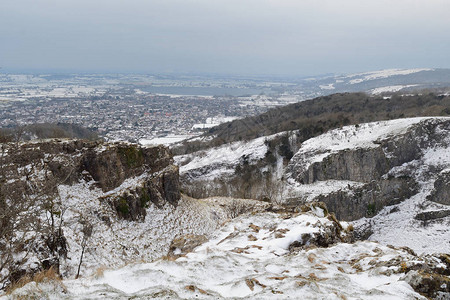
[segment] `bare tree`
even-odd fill
[[[59,272],[60,259],[65,258],[67,254],[66,241],[62,229],[63,218],[65,210],[62,206],[57,187],[61,180],[52,175],[48,168],[48,162],[53,158],[49,155],[47,161],[37,160],[27,160],[26,154],[21,153],[20,145],[15,143],[0,144],[0,258],[0,284],[3,289],[9,284],[16,281],[34,270],[27,270],[22,267],[33,252],[36,257],[42,257],[41,265],[37,267],[36,271],[53,267]],[[37,174],[45,173],[44,178],[40,178]]]
[[[82,230],[83,236],[81,247],[82,249],[78,266],[77,273],[75,279],[79,278],[80,271],[86,247],[88,245],[88,241],[91,236],[92,236],[93,226],[87,219],[81,219],[80,222],[83,226]]]
[[[31,197],[30,190],[34,189],[31,183],[18,179],[27,176],[26,167],[19,171],[16,170],[15,179],[10,179],[8,175],[13,171],[8,161],[10,153],[14,153],[17,149],[17,144],[1,144],[0,161],[0,282],[4,288],[7,283],[21,276],[21,272],[17,269],[17,265],[21,265],[25,261],[32,250],[34,241],[37,239],[37,233],[41,231],[41,224],[39,220],[36,216],[39,212],[39,206],[36,201],[37,197]]]

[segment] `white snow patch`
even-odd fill
[[[319,85],[319,88],[323,90],[332,90],[336,88],[334,87],[333,83],[331,83],[327,85]]]
[[[192,138],[192,135],[167,135],[167,136],[150,139],[141,139],[139,140],[139,144],[146,146],[153,145],[161,145],[159,144],[166,145],[170,145],[187,139]]]
[[[339,151],[348,149],[365,148],[373,148],[378,146],[375,142],[378,140],[405,133],[409,127],[422,121],[431,118],[427,117],[420,117],[416,118],[409,118],[386,121],[381,121],[356,125],[346,126],[340,129],[335,129],[328,132],[317,137],[312,138],[304,142],[299,150],[291,160],[296,163],[296,169],[306,170],[312,163],[321,161],[328,156]]]
[[[238,163],[241,158],[246,157],[251,161],[263,158],[267,151],[267,147],[264,142],[274,136],[270,136],[268,137],[263,137],[252,140],[248,142],[235,142],[203,151],[199,151],[191,154],[174,157],[176,163],[180,165],[180,173],[213,165],[229,166],[233,166]],[[184,162],[189,161],[188,164]]]
[[[397,85],[381,87],[375,88],[369,91],[370,93],[375,95],[387,92],[396,92],[401,90],[407,88],[418,86],[417,84],[413,84],[411,85]]]
[[[386,78],[393,76],[403,75],[407,75],[424,71],[431,71],[434,69],[424,69],[426,68],[421,69],[417,68],[418,69],[388,69],[379,71],[375,71],[362,73],[352,74],[345,77],[343,78],[363,77],[361,78],[354,79],[349,81],[350,84],[355,84],[370,80],[372,80]]]

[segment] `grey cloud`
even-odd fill
[[[4,0],[0,4],[0,65],[8,69],[98,71],[121,72],[191,72],[304,75],[331,72],[346,72],[361,71],[377,68],[408,67],[450,67],[450,40],[448,36],[450,21],[446,15],[450,8],[450,1],[436,0],[399,0],[395,1],[339,0],[247,0],[149,1],[137,0],[121,1],[117,0],[15,1]]]

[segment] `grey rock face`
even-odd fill
[[[108,191],[117,187],[127,178],[140,175],[144,172],[153,173],[160,171],[173,162],[168,149],[162,146],[150,147],[152,148],[139,147],[135,145],[118,143],[110,145],[101,151],[96,151],[93,148],[84,155],[80,167],[81,171],[85,170],[89,172],[94,180],[98,182],[103,191]]]
[[[317,198],[318,201],[323,201],[331,211],[335,213],[338,219],[350,221],[365,217],[372,217],[385,206],[397,204],[403,200],[415,194],[417,186],[414,180],[399,178],[393,178],[391,179],[373,181],[361,187],[353,189],[350,192],[346,191],[339,191],[328,194],[320,195]]]
[[[320,181],[332,179],[339,180],[348,180],[362,182],[369,182],[378,178],[387,172],[390,168],[389,164],[382,149],[380,148],[376,148],[372,149],[363,149],[345,150],[329,156],[324,159],[323,161],[314,163],[306,170],[298,174],[297,179],[300,183],[308,184]]]
[[[287,168],[287,172],[291,178],[302,184],[311,184],[319,181],[334,180],[345,180],[363,183],[363,186],[318,195],[315,200],[325,202],[331,211],[336,213],[337,217],[344,220],[354,220],[363,217],[372,217],[385,206],[399,203],[417,193],[419,185],[415,176],[416,169],[423,167],[423,158],[427,149],[449,147],[450,120],[428,119],[410,127],[407,131],[402,134],[375,141],[376,147],[347,149],[329,153],[324,159],[308,164],[303,161],[308,153],[294,155]],[[450,205],[450,173],[441,173],[435,183],[433,193],[429,196],[430,200],[443,204]],[[430,178],[441,171],[444,166],[424,166]],[[414,161],[418,162],[415,167],[401,172],[390,172],[396,167],[404,166]],[[320,155],[322,153],[311,153],[310,155]],[[297,199],[298,203],[302,203],[303,199]]]
[[[176,206],[180,196],[180,190],[178,178],[178,167],[174,166],[172,156],[165,146],[147,147],[124,143],[107,143],[78,140],[50,140],[35,143],[13,144],[2,144],[3,153],[0,157],[2,164],[1,170],[5,180],[10,186],[7,190],[19,190],[25,193],[27,184],[31,184],[34,190],[28,192],[53,193],[59,184],[72,184],[83,180],[89,181],[94,180],[99,188],[104,192],[108,192],[120,186],[126,179],[146,174],[141,187],[132,191],[128,190],[119,195],[115,193],[107,197],[107,201],[115,207],[119,215],[127,219],[138,220],[145,216],[145,208],[148,202],[152,202],[158,205],[168,202]],[[40,172],[43,176],[37,176]]]
[[[450,172],[445,172],[440,174],[434,184],[434,189],[433,191],[428,198],[431,201],[446,205],[450,205]]]
[[[445,218],[446,217],[450,215],[450,210],[439,210],[435,211],[429,211],[420,213],[416,215],[415,219],[420,220],[425,222],[428,221]]]

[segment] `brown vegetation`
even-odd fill
[[[233,121],[234,122],[225,123],[211,129],[206,135],[214,136],[213,140],[206,142],[197,141],[193,142],[187,142],[182,146],[172,150],[177,154],[191,153],[198,150],[220,145],[231,142],[242,140],[248,140],[284,131],[300,130],[298,138],[300,142],[321,134],[331,129],[338,128],[342,126],[382,120],[422,116],[450,116],[450,96],[440,95],[424,91],[422,94],[403,96],[399,94],[394,94],[390,97],[372,96],[362,93],[342,93],[319,97],[314,99],[271,109],[263,114]]]
[[[25,276],[21,278],[16,282],[9,286],[7,290],[6,291],[7,294],[11,294],[14,290],[21,288],[27,284],[31,282],[35,282],[38,284],[40,283],[53,281],[59,285],[64,288],[60,275],[58,273],[55,268],[52,267],[50,268],[34,274],[33,276]]]

